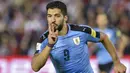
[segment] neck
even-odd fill
[[[66,35],[68,30],[67,24],[64,24],[62,29],[63,30],[59,31],[59,35],[62,36]]]
[[[105,25],[104,27],[102,26],[103,27],[98,27],[102,30],[106,29]]]

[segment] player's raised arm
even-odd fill
[[[41,52],[42,53],[38,53],[33,56],[31,64],[32,68],[35,72],[39,71],[45,64],[49,56],[51,50],[57,40],[58,32],[58,31],[57,29],[54,33],[54,28],[49,27],[49,32],[48,39],[48,43]],[[37,45],[38,49],[39,48],[41,47],[38,47],[42,45]],[[39,42],[38,44],[40,44]],[[44,44],[44,43],[43,42],[43,44]]]
[[[117,55],[116,50],[114,46],[109,39],[107,35],[101,32],[100,33],[100,40],[110,54],[113,60],[115,73],[125,73],[126,69],[126,68],[120,61]]]

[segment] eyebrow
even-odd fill
[[[61,15],[59,13],[55,13],[57,14],[53,14],[56,15]],[[49,15],[53,15],[51,14],[46,14]]]
[[[56,15],[60,15],[59,12],[58,14],[54,14]]]
[[[47,15],[52,15],[48,13],[47,13]]]

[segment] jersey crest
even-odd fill
[[[80,43],[80,38],[79,37],[75,37],[74,39],[73,37],[73,41],[75,45],[79,45]]]

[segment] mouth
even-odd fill
[[[50,24],[54,27],[54,33],[57,29],[58,31],[58,25],[54,23]]]

